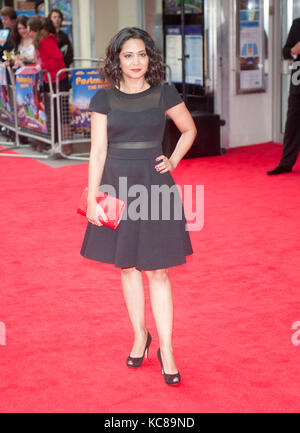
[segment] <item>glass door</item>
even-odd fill
[[[204,0],[163,0],[163,22],[164,44],[164,51],[165,63],[169,65],[172,71],[171,78],[173,82],[183,97],[189,109],[195,111],[200,110],[202,105],[206,103],[205,90],[205,78],[204,70],[205,66],[204,55],[204,21],[205,12],[204,7],[205,3]]]

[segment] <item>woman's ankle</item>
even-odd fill
[[[163,354],[170,354],[170,352],[173,356],[173,348],[171,343],[162,343],[164,344],[160,344],[160,349]]]
[[[148,332],[146,327],[141,327],[140,329],[134,330],[134,338],[137,340],[143,338],[145,338],[147,336]]]

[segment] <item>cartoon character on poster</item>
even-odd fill
[[[13,121],[12,111],[11,108],[9,98],[8,87],[6,73],[7,72],[5,68],[1,63],[0,66],[0,117],[4,120],[11,122]]]
[[[109,82],[102,78],[98,69],[85,69],[81,70],[79,69],[73,71],[73,102],[70,107],[73,129],[74,127],[74,132],[86,135],[90,133],[91,112],[88,109],[90,101],[93,96],[100,88],[109,87]]]
[[[48,132],[46,118],[42,81],[42,77],[41,73],[27,74],[23,72],[16,74],[16,85],[17,109],[20,126],[27,129],[31,129],[38,132],[46,133]]]
[[[43,88],[41,80],[41,76],[40,74],[36,74],[34,78],[33,85],[33,96],[34,104],[36,112],[35,115],[36,119],[40,119],[40,112],[45,113],[44,96]]]

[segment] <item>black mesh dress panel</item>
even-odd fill
[[[159,85],[137,94],[127,94],[116,89],[101,89],[93,98],[90,105],[90,110],[108,115],[108,143],[154,141],[161,143],[163,136],[165,125],[165,111],[172,106],[182,103],[182,100],[174,86],[160,85]]]
[[[175,87],[160,84],[142,92],[134,94],[127,94],[115,88],[100,89],[92,99],[89,110],[107,115],[108,122],[108,148],[107,157],[99,189],[126,201],[126,209],[119,226],[115,231],[105,226],[98,227],[88,223],[82,246],[81,253],[84,257],[106,263],[110,263],[120,268],[133,267],[142,270],[150,270],[166,268],[186,263],[186,256],[193,253],[182,205],[179,195],[172,176],[169,172],[162,174],[156,171],[155,167],[159,162],[155,159],[162,154],[162,141],[164,133],[166,110],[183,102]],[[170,194],[170,217],[165,220],[163,208],[166,203],[162,195],[155,201],[152,194],[152,187],[171,188],[174,194]],[[143,199],[143,211],[138,219],[132,218],[130,211],[133,206],[137,206],[138,190],[139,185],[143,186],[148,193]],[[182,218],[177,218],[181,210]]]

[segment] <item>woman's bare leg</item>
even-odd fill
[[[142,357],[143,355],[147,339],[147,332],[145,324],[145,300],[143,280],[141,271],[138,270],[134,267],[130,268],[122,268],[121,273],[121,277],[123,293],[129,316],[134,332],[134,344],[130,356],[135,357]]]
[[[173,303],[171,283],[170,282],[167,269],[158,269],[160,270],[145,271],[149,281],[150,296],[152,309],[158,333],[159,338],[161,355],[164,368],[166,374],[175,374],[179,371],[176,366],[173,354],[172,341],[173,317]],[[177,378],[174,382],[178,381]]]

